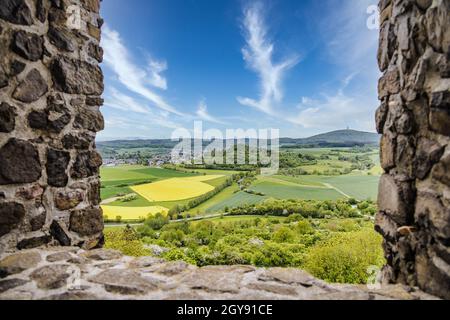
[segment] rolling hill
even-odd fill
[[[343,146],[366,145],[378,145],[380,137],[377,133],[366,132],[346,129],[348,130],[339,130],[325,133],[306,138],[280,138],[280,144],[283,146],[300,146],[323,147],[329,146],[336,147]],[[170,139],[137,139],[135,140],[125,140],[105,141],[97,142],[98,149],[117,148],[124,148],[128,149],[139,148],[173,148],[178,142],[171,141]],[[205,145],[209,143],[204,141]]]
[[[279,140],[282,145],[301,145],[324,146],[338,146],[367,145],[365,144],[375,145],[379,144],[380,137],[377,133],[373,133],[353,130],[345,129],[347,130],[339,130],[325,133],[306,138],[295,139],[287,138],[283,138]]]

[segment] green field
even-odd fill
[[[229,197],[213,205],[206,209],[205,213],[224,212],[227,207],[232,208],[237,207],[248,204],[254,204],[259,203],[269,198],[268,197],[255,195],[240,191],[240,192],[235,193]]]
[[[308,200],[306,199],[315,200],[335,200],[343,197],[343,195],[333,189],[328,188],[324,188],[301,186],[288,185],[272,182],[264,181],[254,185],[250,190],[263,193],[268,197],[279,199],[301,199]]]
[[[156,168],[149,168],[144,166],[124,165],[125,166],[109,167],[101,167],[100,173],[102,184],[101,193],[101,197],[103,200],[118,196],[120,195],[132,193],[132,191],[129,187],[136,184],[154,182],[160,180],[177,177],[187,177],[197,175],[197,174],[172,170]],[[138,203],[136,202],[130,203],[130,206],[147,206],[149,202],[142,198]]]
[[[211,208],[218,205],[223,202],[228,200],[231,197],[238,191],[238,187],[237,184],[233,184],[233,185],[223,190],[216,195],[206,201],[198,206],[189,210],[190,215],[196,214],[200,214],[207,213],[211,212],[210,209]]]
[[[289,149],[288,152],[298,152],[304,155],[311,155],[317,159],[316,164],[305,165],[299,166],[310,174],[303,175],[293,175],[289,172],[282,172],[278,175],[267,177],[259,176],[250,185],[245,187],[250,192],[261,193],[258,195],[239,190],[239,186],[235,181],[232,186],[228,187],[204,202],[193,208],[188,209],[185,213],[190,216],[224,212],[226,208],[232,208],[259,203],[270,198],[281,199],[316,200],[334,200],[342,198],[355,198],[359,200],[376,200],[379,177],[382,171],[379,164],[379,153],[372,150],[361,152],[346,148],[313,148],[309,149]],[[172,201],[163,201],[151,202],[133,191],[131,187],[141,184],[153,183],[170,178],[179,178],[202,175],[223,175],[223,176],[204,182],[216,188],[223,184],[230,175],[243,173],[242,171],[226,170],[192,169],[177,167],[173,170],[134,165],[125,165],[114,167],[102,167],[100,171],[102,183],[101,198],[108,201],[102,203],[111,206],[137,207],[160,206],[170,209],[176,206],[184,207],[195,198]],[[353,159],[357,156],[370,158],[374,166],[370,169],[357,169],[348,174],[338,174],[330,173],[330,170],[350,169],[352,162],[344,159]],[[130,201],[123,201],[122,196],[135,194],[134,199]],[[310,173],[319,172],[319,175]],[[338,159],[345,156],[343,160]]]
[[[350,196],[360,200],[370,199],[375,200],[377,199],[379,176],[357,175],[342,175],[344,176],[328,177],[321,177],[324,182],[328,183],[342,191]]]
[[[225,216],[206,219],[191,222],[192,224],[196,224],[200,221],[205,221],[222,222],[226,222],[247,221],[254,221],[255,219],[259,219],[262,221],[266,221],[270,219],[272,222],[279,221],[283,221],[287,219],[287,217],[273,216],[263,217],[265,216],[251,215],[244,215],[240,216]]]

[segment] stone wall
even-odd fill
[[[33,300],[43,299],[48,300],[88,300],[99,299],[103,300],[146,299],[187,300],[221,299],[226,300],[273,300],[280,299],[313,300],[388,300],[392,299],[411,300],[437,299],[417,289],[399,285],[370,286],[360,285],[330,284],[315,278],[302,270],[291,268],[274,268],[264,269],[251,266],[210,266],[199,268],[181,261],[168,262],[156,257],[142,257],[136,258],[124,256],[119,252],[106,249],[98,249],[86,251],[76,247],[54,247],[50,248],[24,250],[17,253],[0,256],[0,300],[18,299]]]
[[[99,108],[103,102],[100,96],[103,91],[103,76],[98,64],[102,59],[103,52],[99,45],[101,21],[99,14],[99,0],[1,0],[0,9],[0,252],[36,247],[44,244],[73,245],[91,248],[101,245],[103,224],[101,210],[99,206],[99,182],[98,169],[102,161],[100,156],[95,150],[95,134],[105,126]]]
[[[379,212],[376,219],[376,228],[384,237],[384,247],[388,264],[383,271],[384,280],[420,287],[427,292],[450,299],[450,106],[450,0],[382,0],[379,4],[381,12],[381,22],[378,62],[382,74],[378,89],[381,104],[376,114],[377,130],[382,133],[381,148],[381,164],[385,173],[381,178],[379,189]]]

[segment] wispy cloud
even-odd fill
[[[149,83],[155,87],[165,90],[167,89],[167,79],[160,74],[166,70],[167,70],[167,62],[165,61],[160,61],[154,60],[150,58],[149,61],[149,68],[148,68],[150,76]]]
[[[300,125],[306,128],[335,129],[344,128],[349,126],[355,129],[368,130],[373,130],[373,113],[371,110],[371,105],[370,98],[362,94],[361,95],[353,93],[349,94],[345,93],[345,89],[350,83],[354,75],[352,74],[344,79],[342,87],[338,89],[336,93],[332,95],[321,93],[322,98],[317,99],[306,97],[302,97],[301,101],[298,106],[299,112],[296,116],[285,118],[289,122]]]
[[[111,107],[116,109],[125,111],[129,112],[133,112],[147,114],[151,114],[149,108],[139,103],[134,99],[120,92],[114,88],[110,88],[110,93],[105,97],[105,101],[104,106]]]
[[[180,126],[176,123],[168,118],[168,114],[163,112],[161,113],[155,113],[144,103],[113,88],[111,88],[105,98],[105,107],[109,107],[118,110],[127,112],[127,116],[118,121],[119,118],[115,118],[113,122],[105,123],[111,125],[124,127],[131,128],[137,126],[141,129],[148,129],[155,124],[162,127],[174,129]],[[129,112],[139,114],[139,115],[135,121]]]
[[[219,124],[225,124],[227,123],[213,116],[208,113],[206,101],[203,98],[198,104],[198,109],[197,107],[196,115],[201,119],[205,121],[206,121]]]
[[[243,26],[245,34],[246,45],[242,50],[243,56],[249,68],[258,74],[260,81],[260,89],[261,91],[259,100],[245,97],[238,97],[237,99],[240,104],[256,108],[265,113],[273,114],[275,107],[279,104],[283,97],[282,86],[282,79],[286,72],[297,64],[299,60],[297,56],[285,59],[277,63],[273,62],[274,45],[270,40],[267,33],[267,27],[264,20],[261,3],[256,2],[244,9],[244,17]]]
[[[352,70],[365,71],[369,69],[372,71],[379,71],[376,63],[376,50],[378,43],[378,30],[370,30],[366,27],[368,18],[367,9],[370,5],[375,5],[379,2],[375,0],[359,0],[357,1],[347,1],[329,2],[328,10],[324,11],[324,19],[320,20],[319,30],[326,45],[326,51],[329,59],[336,63],[345,67],[347,71]]]
[[[167,87],[167,81],[159,74],[168,67],[167,65],[156,62],[150,62],[148,71],[135,65],[118,32],[105,25],[103,31],[102,45],[105,50],[104,61],[109,68],[115,73],[119,81],[129,90],[140,95],[150,101],[156,107],[174,114],[181,115],[183,114],[166,102],[164,98],[149,88],[151,86],[164,89]]]
[[[322,91],[312,97],[303,97],[301,102],[298,106],[298,114],[286,120],[306,128],[325,129],[339,129],[348,126],[362,130],[374,130],[374,113],[378,103],[376,88],[379,72],[376,60],[376,56],[378,41],[378,30],[369,30],[366,26],[368,6],[378,2],[374,0],[361,0],[359,1],[325,2],[320,6],[323,6],[323,18],[319,22],[318,30],[324,44],[324,50],[327,61],[335,65],[342,75],[338,85],[333,90],[326,92]]]

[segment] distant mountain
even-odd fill
[[[380,139],[380,135],[376,133],[367,132],[352,130],[346,129],[348,130],[339,130],[325,133],[306,138],[295,139],[289,138],[284,138],[280,139],[280,144],[287,146],[292,145],[297,145],[302,146],[306,145],[317,146],[343,146],[366,145],[375,145],[379,144]]]
[[[339,130],[317,135],[307,138],[280,138],[280,145],[287,147],[348,147],[359,145],[375,145],[379,144],[380,137],[377,133],[373,133],[353,130]],[[168,139],[142,139],[130,140],[103,141],[96,142],[99,149],[120,148],[170,148],[174,147],[177,143]],[[206,145],[209,143],[204,140],[204,144]]]

